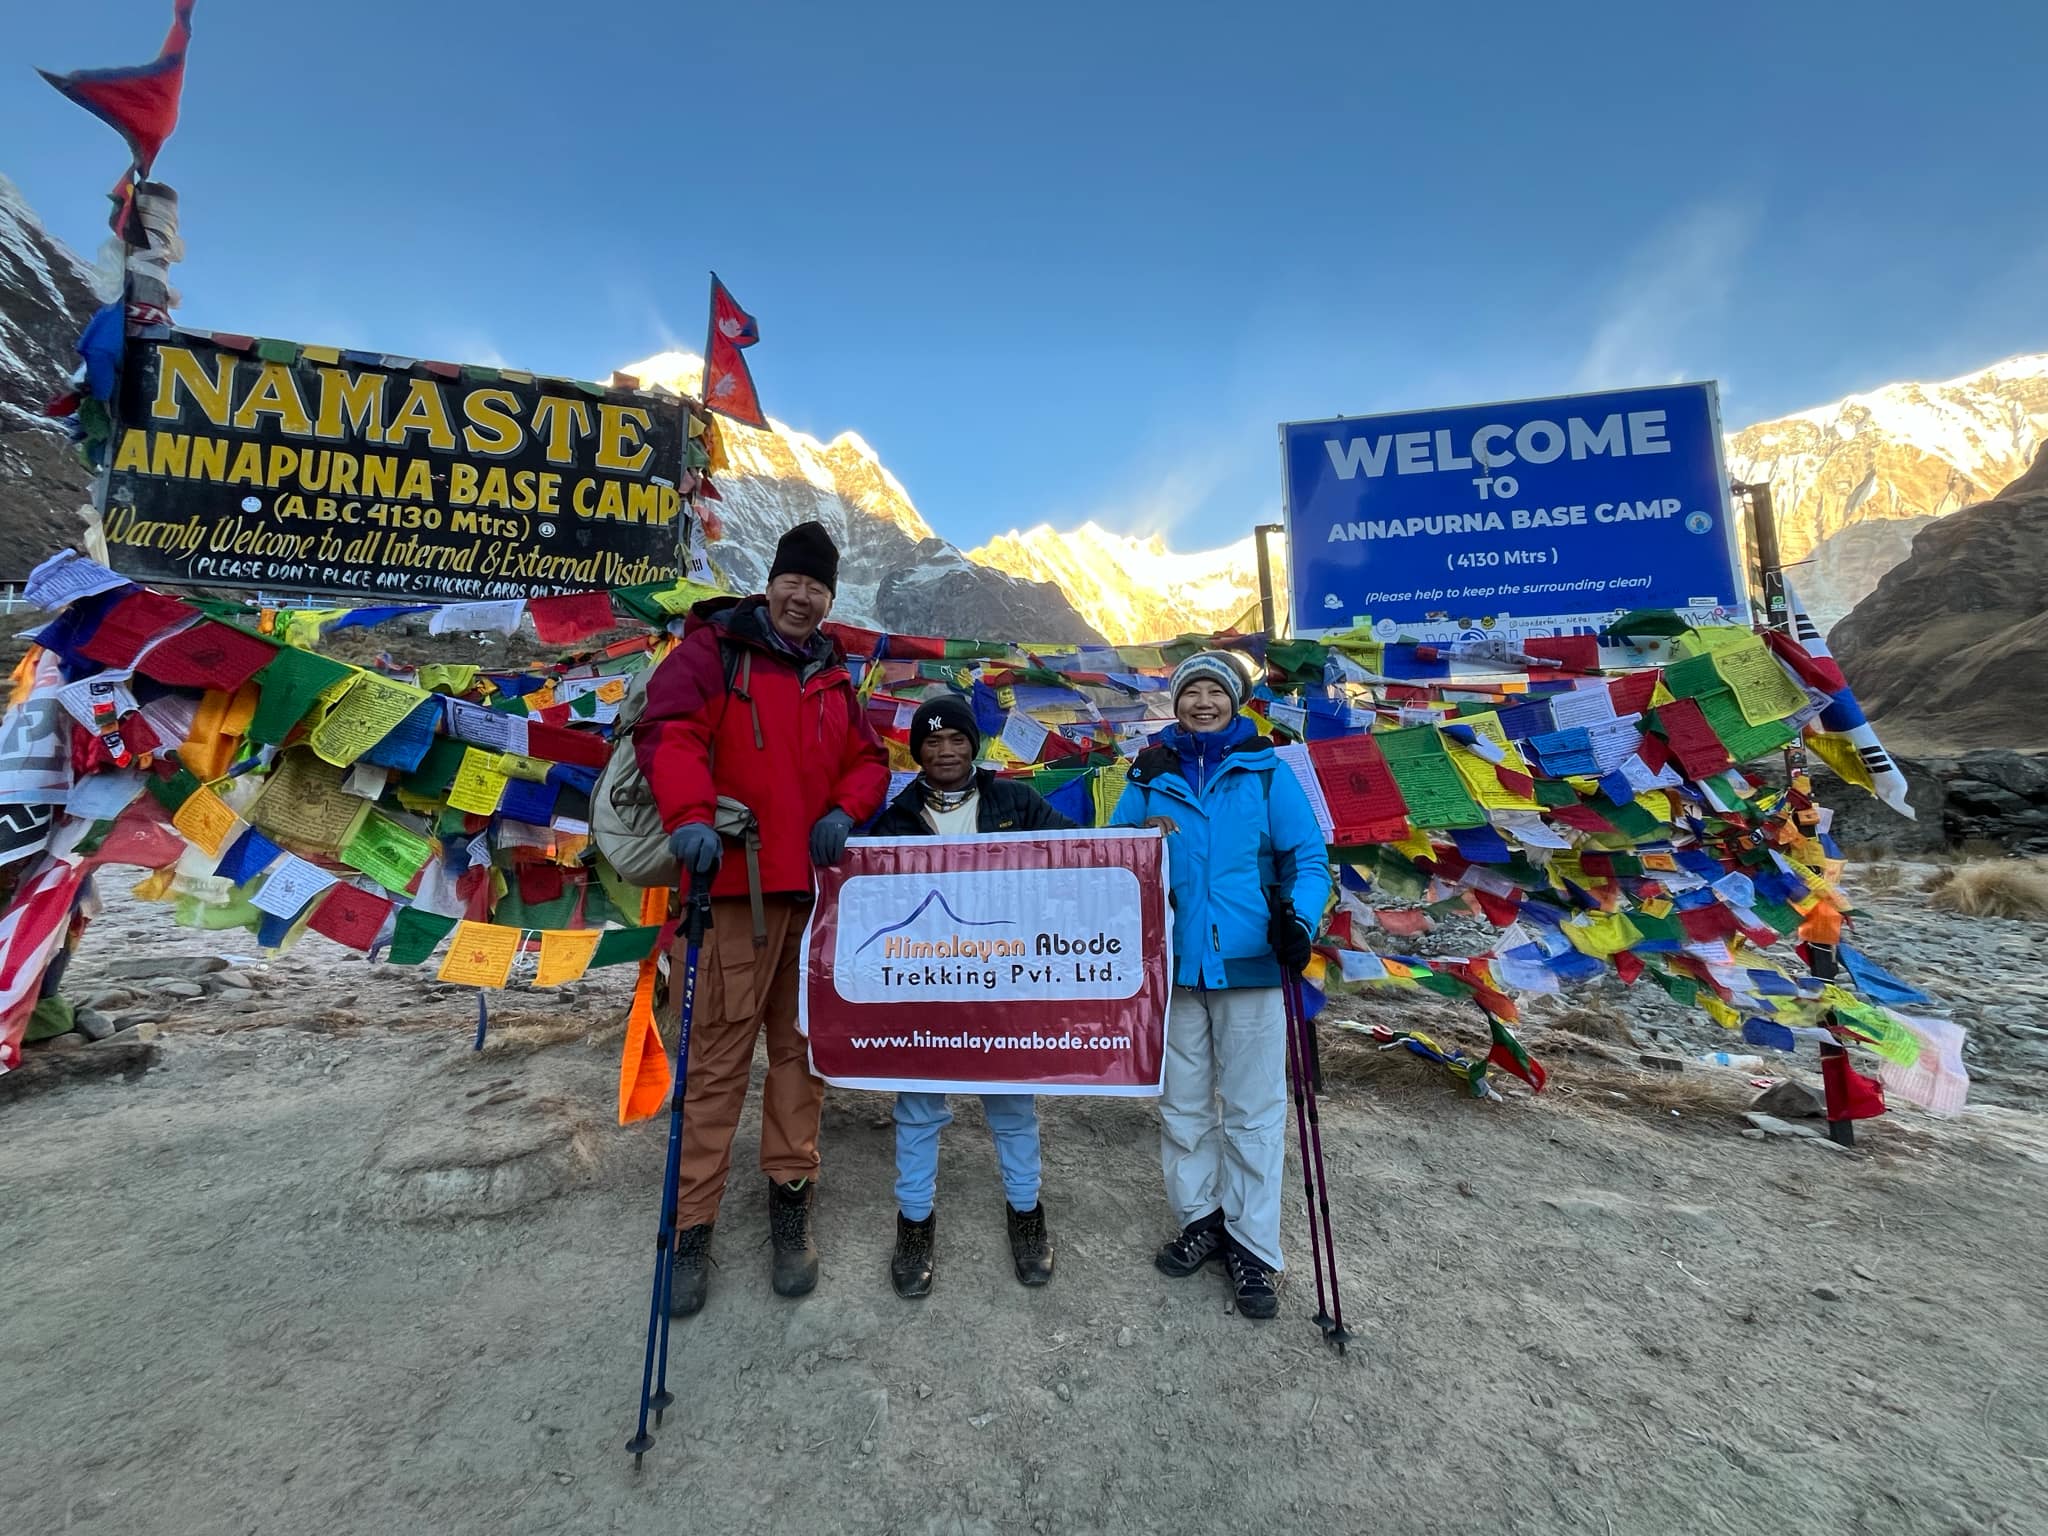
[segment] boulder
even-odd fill
[[[219,956],[156,955],[117,958],[107,961],[100,967],[106,976],[119,979],[154,980],[160,978],[188,979],[205,976],[226,968],[230,962]]]

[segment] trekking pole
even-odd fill
[[[637,1432],[624,1448],[634,1456],[636,1469],[654,1441],[647,1424],[650,1407],[654,1409],[657,1428],[664,1410],[675,1400],[665,1385],[669,1335],[668,1307],[673,1273],[673,1250],[676,1237],[674,1210],[678,1189],[689,1049],[700,949],[711,918],[708,880],[693,873],[684,916],[686,951],[668,1139]]]
[[[1328,1200],[1326,1167],[1322,1151],[1316,1084],[1319,1073],[1319,1049],[1312,1033],[1312,1023],[1306,1016],[1301,993],[1302,979],[1296,975],[1283,975],[1283,990],[1291,1023],[1301,1042],[1299,1049],[1307,1073],[1306,1115],[1315,1168],[1316,1192],[1321,1211],[1321,1229],[1329,1280],[1330,1319],[1325,1329],[1325,1338],[1342,1354],[1350,1336],[1343,1326],[1334,1237]]]
[[[1316,1186],[1316,1170],[1312,1161],[1306,1115],[1307,1066],[1302,1057],[1295,1022],[1291,992],[1286,992],[1283,984],[1286,1004],[1287,1064],[1292,1090],[1305,1198],[1308,1214],[1310,1248],[1313,1262],[1316,1288],[1317,1311],[1313,1320],[1327,1339],[1331,1327],[1326,1298],[1323,1260],[1318,1221],[1318,1192]]]

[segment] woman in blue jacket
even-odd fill
[[[1182,1230],[1156,1254],[1156,1267],[1173,1278],[1189,1276],[1219,1256],[1227,1270],[1240,1314],[1269,1319],[1277,1310],[1286,1087],[1283,970],[1302,972],[1331,891],[1327,848],[1302,787],[1241,710],[1248,686],[1245,673],[1230,652],[1206,651],[1184,660],[1170,680],[1175,721],[1138,755],[1111,824],[1158,827],[1167,835],[1174,914],[1175,985],[1169,1010],[1162,1099],[1162,1160],[1167,1196]]]

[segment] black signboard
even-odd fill
[[[123,574],[152,583],[446,601],[533,597],[670,579],[677,574],[683,507],[677,488],[686,444],[685,407],[676,397],[272,343],[237,348],[203,335],[174,332],[166,339],[129,341],[104,519],[110,562]]]

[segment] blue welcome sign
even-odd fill
[[[1634,608],[1672,608],[1706,624],[1748,622],[1748,585],[1728,493],[1715,384],[1689,384],[1281,425],[1290,586],[1296,634],[1322,637],[1369,624],[1377,637],[1430,642],[1587,632]]]

